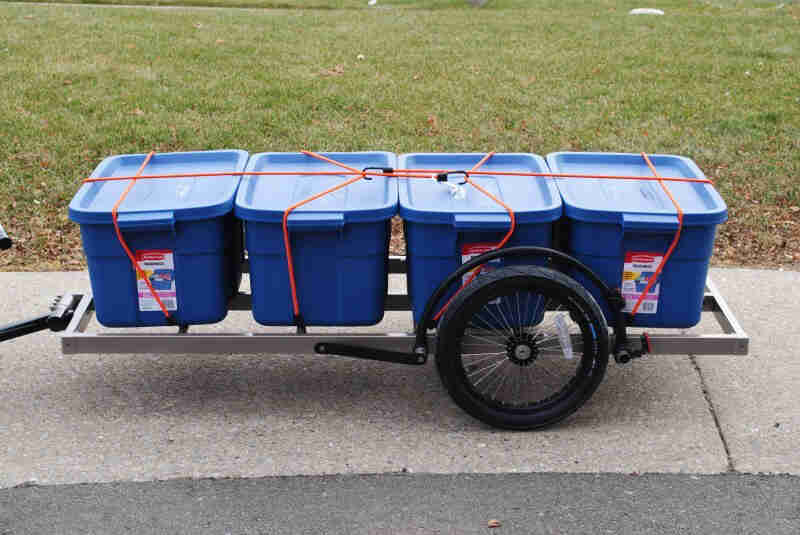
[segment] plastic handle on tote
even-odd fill
[[[454,214],[453,219],[453,226],[459,230],[508,230],[511,224],[510,217],[506,214],[496,214],[489,213],[485,214]]]
[[[623,214],[622,219],[623,232],[650,233],[673,233],[678,230],[679,222],[676,215],[658,214]]]
[[[120,229],[127,231],[153,231],[174,230],[175,223],[173,211],[165,212],[140,212],[122,213],[118,215],[117,221]]]
[[[303,231],[334,231],[341,230],[344,226],[345,222],[344,215],[340,213],[333,213],[296,212],[289,215],[288,220],[288,227],[292,232]]]

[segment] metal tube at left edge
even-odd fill
[[[12,246],[12,242],[4,230],[0,223],[0,250],[8,249]]]

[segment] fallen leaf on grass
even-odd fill
[[[66,86],[67,85],[71,85],[72,83],[72,81],[68,79],[64,79],[62,83]]]
[[[142,110],[138,108],[135,108],[131,113],[135,115],[141,116],[145,114],[146,113]]]
[[[226,41],[222,39],[218,39],[214,42],[219,45],[220,44],[226,43],[224,42]]]
[[[325,76],[336,76],[344,74],[344,66],[340,64],[336,64],[332,69],[324,69],[319,72],[320,75]]]
[[[433,115],[429,115],[427,119],[428,129],[425,135],[431,136],[438,135],[439,131],[439,127],[438,120],[437,116]]]

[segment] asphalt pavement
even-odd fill
[[[329,476],[214,480],[178,480],[150,483],[118,483],[40,487],[0,490],[0,533],[15,535],[77,533],[260,534],[374,534],[471,534],[475,533],[600,534],[745,534],[796,535],[800,520],[800,478],[793,476],[724,475],[522,474],[488,474],[430,475],[403,475]]]

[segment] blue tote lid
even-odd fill
[[[658,182],[647,180],[560,178],[555,180],[564,202],[564,210],[568,217],[587,222],[620,224],[644,230],[649,227],[678,227],[675,207]],[[654,176],[641,154],[556,152],[547,155],[547,163],[553,173],[632,176]],[[684,224],[697,226],[723,223],[727,218],[727,209],[723,200],[711,184],[669,181],[665,183],[684,213]],[[707,178],[692,160],[681,156],[656,154],[648,156],[661,177]]]
[[[231,212],[240,176],[227,176],[138,180],[119,208],[119,222],[121,227],[156,228],[169,225],[178,220],[195,220],[217,217]],[[220,150],[174,153],[155,153],[142,173],[143,175],[226,172],[240,172],[244,170],[248,157],[248,152],[239,150]],[[79,224],[112,224],[111,210],[129,184],[130,180],[84,183],[69,204],[69,218]],[[135,176],[146,157],[144,153],[108,157],[102,161],[90,177]]]
[[[248,162],[247,171],[256,172],[286,172],[286,175],[256,176],[244,176],[237,196],[235,211],[237,217],[248,221],[274,223],[282,223],[284,211],[292,205],[337,185],[355,176],[343,168],[302,153],[285,153],[267,152],[253,155]],[[388,219],[397,213],[397,179],[384,177],[368,177],[299,207],[290,214],[288,222],[290,227],[306,227],[310,228],[340,227],[347,222],[373,222]],[[352,152],[348,153],[320,153],[326,157],[356,169],[396,167],[396,155],[388,152]],[[325,172],[342,171],[342,175],[297,175],[292,172]]]
[[[405,219],[415,222],[437,224],[450,224],[457,228],[479,230],[498,230],[507,229],[510,221],[507,211],[500,205],[470,185],[464,184],[462,175],[451,174],[447,182],[464,189],[456,192],[450,185],[431,179],[406,179],[400,185],[400,215]],[[562,212],[562,203],[553,179],[543,177],[529,177],[482,175],[473,175],[470,179],[506,203],[513,210],[517,223],[539,223],[550,222],[559,218]],[[401,155],[398,168],[405,169],[430,169],[469,170],[486,155],[481,153],[418,153]],[[523,153],[496,153],[478,169],[482,172],[492,171],[545,173],[549,172],[545,161],[541,156]]]

